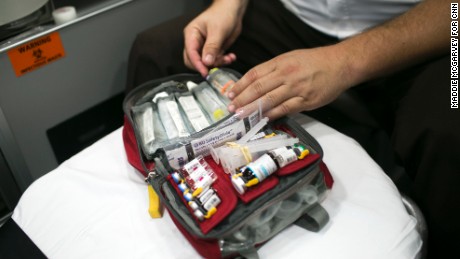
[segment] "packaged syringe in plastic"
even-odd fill
[[[205,114],[199,104],[191,92],[187,92],[185,93],[175,93],[176,98],[182,109],[181,109],[186,116],[186,118],[193,127],[193,132],[198,132],[210,126],[211,122]]]
[[[204,81],[198,85],[190,81],[186,83],[188,87],[192,91],[196,98],[213,122],[217,122],[229,114],[227,108],[228,101],[217,93],[206,81]]]
[[[178,106],[174,98],[175,97],[171,95],[166,97],[160,98],[157,102],[159,114],[163,126],[166,130],[169,139],[180,138],[189,136],[190,134],[182,117]]]
[[[146,102],[140,105],[132,107],[133,116],[136,123],[140,129],[140,143],[143,151],[146,156],[149,156],[155,152],[158,147],[154,143],[160,143],[168,139],[168,137],[161,121],[159,118],[157,107],[155,103],[150,102]]]

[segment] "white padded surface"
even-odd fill
[[[13,219],[49,258],[198,258],[197,253],[175,227],[167,213],[162,219],[151,219],[147,212],[148,201],[147,187],[140,174],[127,163],[120,128],[62,164],[56,169],[34,182],[23,195],[13,214]],[[259,251],[260,258],[413,258],[421,248],[422,242],[415,228],[417,223],[405,210],[396,187],[378,166],[356,142],[321,123],[301,114],[294,116],[323,146],[325,160],[335,180],[334,186],[323,204],[330,215],[330,222],[318,233],[312,233],[295,226],[289,227],[267,243]]]

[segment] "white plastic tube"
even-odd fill
[[[264,117],[239,140],[236,142],[239,144],[244,144],[250,140],[253,137],[266,125],[267,125],[269,119],[266,117]]]

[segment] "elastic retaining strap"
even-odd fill
[[[327,212],[319,203],[316,203],[309,207],[306,213],[302,216],[295,222],[293,223],[305,229],[313,232],[317,232],[321,230],[327,223],[329,220],[329,216]]]

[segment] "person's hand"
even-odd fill
[[[228,96],[232,101],[228,107],[229,111],[247,115],[258,106],[251,106],[257,99],[262,98],[262,102],[265,115],[271,119],[275,119],[284,115],[296,112],[314,109],[329,103],[339,96],[339,95],[353,84],[349,79],[349,72],[346,64],[346,60],[340,58],[333,46],[320,48],[297,50],[283,54],[271,60],[261,64],[248,71],[240,80],[236,82]]]
[[[188,24],[184,30],[185,46],[183,54],[184,58],[184,62],[187,67],[197,70],[203,77],[207,75],[208,71],[208,67],[227,65],[235,61],[237,56],[233,53],[225,53],[226,49],[234,42],[241,32],[242,26],[242,18],[247,4],[246,0],[223,0],[215,2],[207,9]]]

